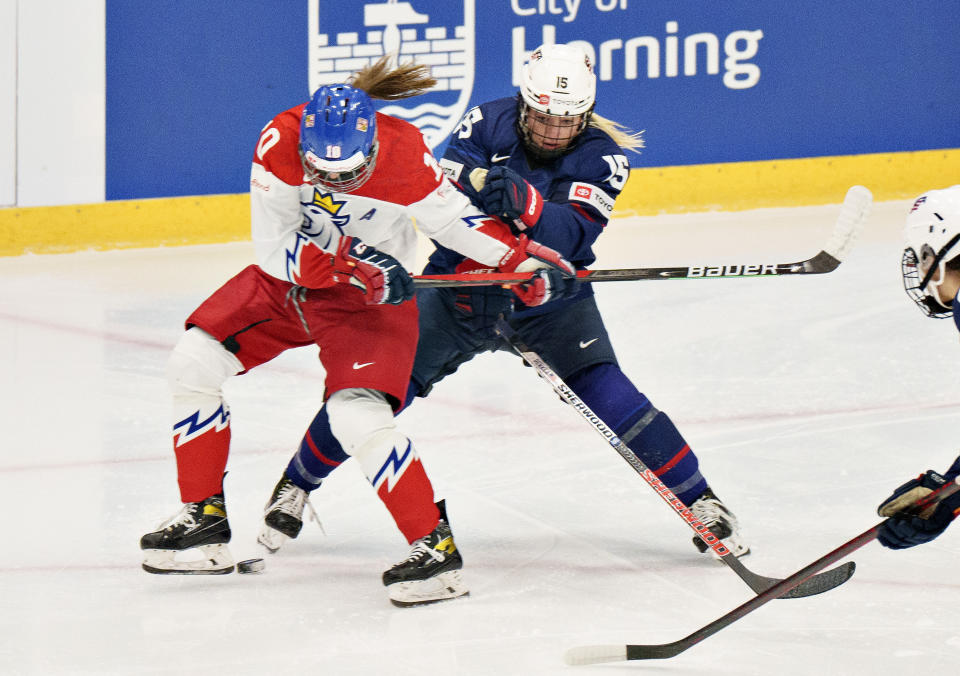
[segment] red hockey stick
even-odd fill
[[[874,540],[886,519],[817,560],[784,579],[718,619],[679,640],[664,644],[636,645],[596,645],[571,648],[565,653],[565,660],[572,665],[584,665],[605,662],[670,658],[688,649],[773,599],[781,596],[801,584],[816,573]],[[960,484],[952,481],[917,502],[911,511],[918,511],[960,490]]]

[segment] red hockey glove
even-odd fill
[[[543,210],[543,199],[539,191],[516,172],[504,166],[495,166],[488,171],[482,188],[479,192],[479,198],[483,204],[482,209],[487,213],[495,215],[512,222],[521,231],[534,227],[537,223]]]
[[[353,237],[343,237],[334,258],[334,271],[333,278],[335,282],[352,284],[363,289],[367,304],[398,304],[411,299],[414,294],[414,284],[409,274],[395,258],[368,245]]]
[[[531,240],[525,235],[520,235],[514,248],[500,261],[499,270],[503,272],[534,272],[535,276],[529,282],[511,287],[514,292],[526,306],[541,306],[551,300],[573,297],[579,290],[579,281],[576,275],[576,269],[555,250]]]

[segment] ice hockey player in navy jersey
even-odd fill
[[[906,243],[901,262],[905,291],[926,316],[937,318],[951,317],[960,331],[960,212],[960,184],[945,189],[929,191],[916,199],[906,220],[905,237]],[[960,475],[960,456],[943,475],[931,470],[901,485],[878,508],[879,515],[890,517],[878,534],[878,539],[886,548],[904,549],[928,542],[939,536],[960,513],[960,493],[955,493],[917,514],[909,509],[915,502]]]
[[[595,261],[592,245],[602,233],[630,173],[625,150],[642,147],[641,137],[594,112],[596,79],[587,55],[578,47],[557,44],[538,47],[523,68],[519,95],[490,101],[468,111],[452,137],[440,166],[479,209],[512,224],[516,232],[559,252],[581,270]],[[493,286],[418,290],[416,295],[420,316],[420,339],[406,402],[428,395],[433,385],[481,352],[508,349],[492,328],[501,313],[521,336],[666,484],[737,556],[747,553],[734,516],[714,494],[700,470],[697,457],[669,417],[636,388],[620,368],[589,283],[578,290],[563,280],[565,291],[554,300],[534,306],[519,301],[507,290]],[[272,552],[300,531],[305,496],[349,456],[330,433],[330,423],[321,409],[268,502],[259,541]],[[491,269],[487,265],[439,243],[424,272],[432,274]],[[434,553],[426,546],[421,561],[430,566]],[[708,550],[695,538],[697,549]]]
[[[279,114],[261,131],[251,167],[251,226],[257,264],[248,266],[207,299],[190,316],[166,368],[174,405],[173,439],[182,508],[173,518],[140,539],[145,571],[160,574],[219,574],[233,571],[223,480],[230,445],[231,417],[221,389],[227,379],[265,363],[287,349],[317,344],[326,374],[323,418],[330,443],[355,457],[408,542],[430,541],[445,559],[430,570],[430,582],[450,597],[467,593],[459,578],[460,559],[450,530],[412,442],[394,424],[394,414],[405,400],[418,337],[417,314],[409,268],[414,265],[417,239],[414,218],[421,232],[498,270],[533,272],[532,280],[514,289],[516,294],[532,304],[547,302],[576,271],[549,247],[512,233],[506,224],[482,213],[446,179],[415,126],[375,111],[371,98],[406,98],[434,86],[427,67],[410,64],[393,67],[385,57],[355,75],[351,83],[320,87],[309,101]]]

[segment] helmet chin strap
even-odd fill
[[[931,281],[928,283],[929,291],[927,295],[938,305],[948,310],[952,310],[952,304],[946,304],[941,300],[940,287],[943,283],[945,278],[945,262],[941,260],[938,265],[939,275],[936,281]]]
[[[920,290],[924,291],[931,282],[937,289],[945,278],[945,268],[947,259],[947,255],[960,238],[960,233],[957,233],[937,252],[933,263],[928,271],[924,276],[919,286]],[[932,282],[932,278],[935,271],[939,271],[938,282]]]

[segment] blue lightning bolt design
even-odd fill
[[[478,215],[462,217],[461,221],[462,220],[466,222],[468,227],[472,229],[483,225],[491,218],[485,214],[476,214]]]
[[[292,251],[290,249],[286,250],[286,274],[289,281],[295,283],[295,276],[299,271],[299,260],[302,246],[309,240],[301,234],[297,232],[295,242]]]
[[[393,482],[388,481],[388,491],[392,490],[393,486],[402,475],[405,470],[405,466],[413,454],[412,446],[412,442],[408,441],[407,447],[401,456],[398,457],[397,448],[394,447],[384,463],[372,481],[374,488],[378,488],[385,473],[389,472],[390,474],[387,478],[393,477]]]
[[[183,420],[175,424],[173,428],[176,441],[178,446],[204,432],[210,426],[216,422],[217,426],[221,428],[227,424],[229,420],[229,410],[222,402],[220,407],[206,420],[199,422],[200,411],[198,410]],[[186,426],[186,430],[177,431]]]

